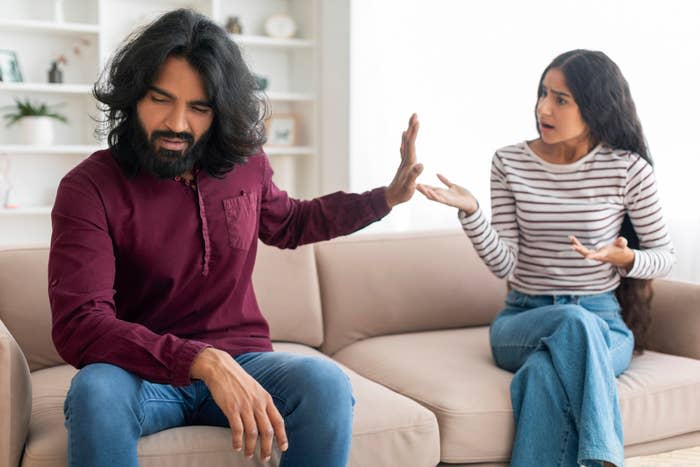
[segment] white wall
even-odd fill
[[[357,191],[389,183],[397,166],[400,135],[412,111],[418,113],[421,125],[417,146],[419,160],[427,166],[420,182],[439,184],[434,173],[441,172],[472,190],[485,208],[489,206],[489,162],[495,149],[511,143],[537,137],[533,115],[538,79],[543,69],[557,54],[577,47],[602,50],[618,63],[630,84],[655,163],[666,216],[679,255],[673,275],[678,278],[700,282],[700,211],[695,187],[699,185],[700,147],[695,140],[700,124],[700,50],[700,2],[633,0],[526,0],[468,1],[448,0],[354,0],[351,7],[350,189]],[[458,228],[455,210],[425,201],[419,193],[411,202],[397,208],[386,220],[371,227],[368,231],[386,231]]]

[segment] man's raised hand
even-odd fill
[[[414,114],[410,117],[407,129],[402,134],[402,138],[400,150],[401,157],[401,161],[393,180],[386,190],[386,200],[389,207],[392,208],[398,204],[408,201],[413,195],[416,189],[416,180],[423,169],[423,165],[416,162],[415,142],[419,126],[417,115]]]

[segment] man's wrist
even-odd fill
[[[192,379],[206,380],[213,371],[217,363],[218,355],[216,354],[217,350],[212,347],[207,347],[197,354],[197,355],[193,361],[190,370],[190,375]]]
[[[389,209],[393,209],[397,204],[399,204],[395,199],[394,195],[391,191],[390,187],[387,187],[385,191],[385,198],[387,205]]]

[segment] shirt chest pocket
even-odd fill
[[[257,228],[258,218],[257,210],[258,198],[257,193],[247,193],[236,197],[223,200],[229,244],[232,248],[243,249],[248,249],[250,246]]]

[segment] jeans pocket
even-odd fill
[[[519,308],[526,307],[528,300],[528,296],[522,293],[515,290],[510,290],[507,295],[505,300],[505,304],[510,307],[515,307]]]
[[[258,193],[244,193],[237,197],[223,200],[229,243],[232,248],[243,249],[249,249],[258,225],[257,205]]]

